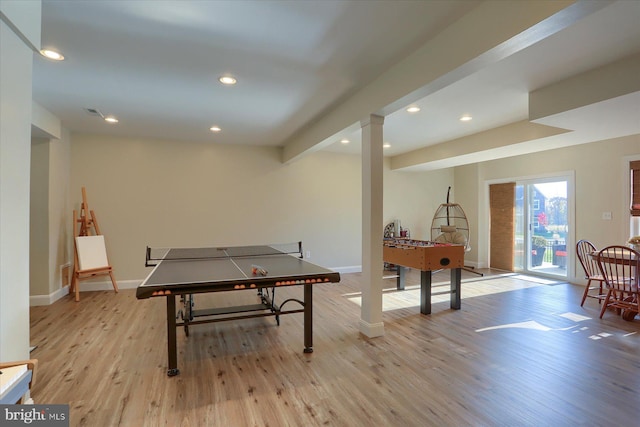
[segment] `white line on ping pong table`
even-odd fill
[[[245,273],[235,261],[232,256],[228,258],[236,267],[244,276],[244,278],[248,279],[250,277],[245,274]]]

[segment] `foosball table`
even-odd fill
[[[450,309],[461,309],[461,271],[464,265],[464,246],[412,239],[390,238],[383,241],[383,262],[395,265],[397,270],[397,289],[401,290],[405,289],[405,274],[406,268],[413,268],[421,271],[421,282],[420,313],[425,314],[431,314],[431,296],[450,293]],[[444,269],[451,269],[450,290],[432,293],[432,272]]]

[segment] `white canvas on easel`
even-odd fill
[[[82,271],[95,269],[109,267],[105,243],[103,235],[98,235],[94,236],[76,236],[76,244],[78,256],[79,270]]]

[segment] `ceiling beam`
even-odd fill
[[[640,53],[639,53],[568,78],[531,92],[529,96],[529,120],[536,121],[560,113],[640,91]]]
[[[489,159],[501,152],[498,157],[505,157],[509,155],[509,149],[526,142],[534,141],[569,132],[568,130],[534,123],[524,120],[503,126],[416,150],[392,157],[390,161],[390,169],[395,170],[409,170],[417,166],[421,170],[431,170],[444,167],[451,167],[473,162],[473,163]],[[481,153],[487,153],[484,157]]]
[[[447,28],[416,51],[381,75],[375,80],[317,120],[302,129],[285,142],[282,152],[282,162],[289,163],[335,142],[334,135],[372,113],[384,116],[457,81],[487,66],[503,59],[571,25],[586,16],[606,6],[607,1],[553,1],[533,1],[519,2],[487,1],[481,3],[469,13]]]

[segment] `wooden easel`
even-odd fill
[[[106,257],[106,250],[104,255],[105,261],[103,266],[81,270],[80,267],[78,241],[77,237],[92,236],[102,236],[97,221],[96,216],[93,210],[89,210],[87,200],[85,187],[82,187],[82,201],[79,218],[76,210],[73,211],[74,245],[74,255],[75,260],[74,267],[70,289],[70,293],[75,292],[75,300],[80,301],[78,280],[86,279],[101,275],[109,275],[115,291],[117,294],[118,288],[113,274],[113,270]]]

